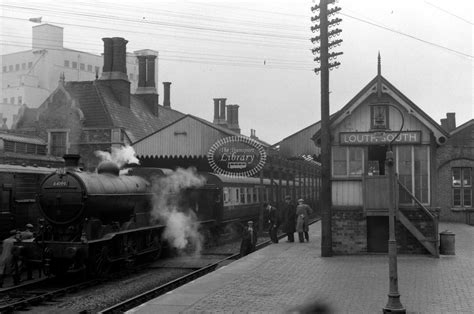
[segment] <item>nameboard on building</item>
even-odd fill
[[[388,144],[393,141],[393,144],[421,144],[421,131],[405,131],[398,134],[400,132],[339,132],[339,139],[340,145],[379,145]]]
[[[253,176],[261,171],[266,161],[266,153],[262,145],[253,139],[241,136],[231,136],[218,140],[210,149],[207,156],[209,164],[215,173],[233,176]]]

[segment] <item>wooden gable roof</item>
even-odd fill
[[[430,130],[431,130],[436,138],[445,138],[450,135],[434,120],[402,93],[386,79],[382,75],[378,75],[373,79],[354,97],[341,109],[330,117],[330,126],[332,130],[343,121],[358,107],[368,98],[372,95],[377,93],[377,85],[380,84],[382,93],[388,95],[392,98],[412,116],[418,120]],[[322,130],[318,130],[312,137],[313,141],[316,141],[320,136]]]

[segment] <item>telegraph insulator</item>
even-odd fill
[[[320,9],[320,6],[316,4],[315,6],[311,7],[311,11],[314,12]]]
[[[327,11],[328,16],[330,16],[337,13],[337,12],[341,10],[341,8],[339,7],[335,7],[330,9]]]
[[[318,62],[319,63],[320,63],[321,57],[317,56],[319,57],[314,58],[314,61]]]
[[[311,38],[311,41],[314,45],[315,42],[319,42],[320,40],[320,36],[316,36],[316,37]]]
[[[320,74],[319,73],[321,70],[321,68],[315,68],[314,71],[316,74]]]
[[[311,26],[311,30],[313,33],[317,30],[319,30],[320,26],[321,25],[317,24],[313,26]]]
[[[332,42],[328,43],[328,49],[330,49],[336,46],[339,46],[342,42],[344,40],[340,39],[337,39],[339,40],[336,40]]]
[[[315,54],[316,56],[317,52],[318,54],[321,48],[320,47],[316,47],[312,49],[311,50],[314,56]]]
[[[334,18],[336,19],[333,19],[329,21],[328,22],[328,26],[337,25],[343,20],[339,18]]]
[[[328,67],[331,69],[335,67],[339,67],[341,63],[336,61],[336,62],[330,63],[329,62]]]
[[[314,22],[320,19],[320,16],[318,15],[311,17],[311,21]]]
[[[341,34],[342,30],[337,28],[337,29],[332,30],[328,32],[328,36],[337,36],[340,32]]]
[[[328,54],[328,57],[331,58],[336,58],[338,56],[343,54],[343,52],[332,52]]]

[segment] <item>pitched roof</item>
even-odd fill
[[[183,119],[188,118],[190,118],[199,121],[199,122],[204,124],[211,128],[213,128],[227,136],[239,136],[248,137],[246,136],[241,134],[233,131],[227,128],[210,122],[206,120],[193,115],[188,114],[186,115],[181,116],[183,117],[177,119],[161,128],[152,133],[150,133],[146,136],[133,143],[134,144],[146,139],[146,138],[150,137],[166,128],[167,128],[176,123],[177,123]],[[259,139],[251,138],[254,140],[258,142],[263,146],[266,147],[270,147],[271,145],[270,144]]]
[[[393,98],[412,115],[418,119],[436,134],[448,137],[448,133],[434,120],[410,100],[386,79],[381,75],[380,75],[382,89],[382,93],[385,93],[389,95]],[[331,127],[338,124],[345,119],[347,115],[354,111],[362,102],[366,98],[376,91],[377,87],[377,81],[379,76],[375,76],[365,87],[342,108],[330,117],[330,123]],[[314,140],[320,136],[321,130],[318,130],[313,137]]]
[[[459,126],[453,130],[450,131],[450,136],[451,136],[469,127],[470,127],[474,126],[474,119],[470,119],[472,120],[469,120],[463,124]]]
[[[148,105],[138,96],[130,94],[130,108],[121,105],[110,87],[97,81],[68,82],[57,88],[49,98],[59,91],[64,90],[74,100],[84,117],[83,126],[87,128],[123,128],[132,142],[136,141],[158,130],[184,116],[181,112],[158,105],[158,116],[154,115]],[[24,117],[25,121],[23,127],[31,125],[34,114],[28,110],[28,117]],[[44,110],[44,106],[42,105],[38,110]]]

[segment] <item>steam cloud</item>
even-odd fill
[[[151,214],[153,219],[163,221],[166,226],[163,236],[174,248],[183,249],[193,245],[195,250],[198,255],[202,247],[202,237],[198,231],[199,225],[195,214],[190,205],[183,201],[183,197],[182,192],[189,188],[198,188],[204,184],[205,179],[197,174],[194,168],[185,169],[179,168],[164,177],[155,178],[152,183],[153,199],[153,208]]]
[[[95,151],[94,154],[103,161],[111,161],[117,164],[120,169],[127,164],[139,164],[139,160],[135,155],[136,153],[132,147],[127,145],[119,148],[112,147],[111,153],[104,151]]]

